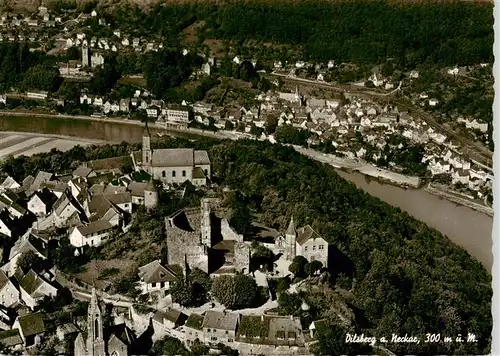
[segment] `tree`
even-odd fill
[[[278,122],[279,120],[277,116],[278,115],[274,115],[270,114],[271,115],[267,115],[265,123],[265,133],[269,135],[274,134],[278,126]]]
[[[301,277],[305,276],[305,266],[306,266],[308,262],[306,258],[302,256],[296,256],[293,260],[289,267],[289,271],[295,275],[297,277]]]
[[[57,68],[44,65],[37,65],[28,69],[24,75],[22,80],[21,87],[25,90],[42,90],[46,91],[53,92],[57,91],[62,82],[62,79]]]
[[[32,269],[36,272],[40,273],[40,272],[44,271],[46,262],[37,254],[34,251],[30,250],[21,255],[17,262],[17,267],[22,269],[21,270],[25,273],[29,272],[30,269]]]
[[[180,340],[176,338],[168,336],[165,336],[164,338],[155,342],[149,354],[153,356],[154,355],[180,356],[189,356],[189,352]]]
[[[304,271],[308,276],[312,276],[313,275],[317,272],[323,268],[323,264],[319,261],[318,260],[314,260],[304,266]]]
[[[234,130],[234,125],[231,121],[227,120],[225,122],[224,130],[230,131]]]
[[[287,293],[289,292],[284,292],[279,295],[278,301],[278,308],[281,315],[296,315],[300,310],[302,304],[302,300],[297,294]]]
[[[196,268],[189,272],[187,278],[179,278],[171,285],[170,291],[173,301],[187,307],[195,307],[204,304],[207,300],[207,294],[211,287],[211,281],[209,275]]]
[[[247,275],[225,276],[224,275],[215,279],[212,285],[212,294],[218,302],[224,305],[229,309],[240,309],[250,307],[254,304],[258,296],[258,289],[255,280],[251,277]]]

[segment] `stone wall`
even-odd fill
[[[250,246],[243,242],[236,242],[234,248],[234,268],[239,272],[249,273],[250,267]]]
[[[243,242],[243,235],[239,234],[238,235],[229,224],[228,220],[224,218],[222,219],[221,220],[221,233],[224,241],[225,240],[231,240],[241,242]]]
[[[166,234],[168,253],[168,264],[177,264],[184,267],[186,261],[191,268],[198,268],[208,273],[208,255],[206,247],[201,242],[200,221],[199,210],[187,210],[165,220]]]

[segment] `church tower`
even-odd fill
[[[90,55],[87,41],[85,39],[82,44],[82,67],[89,67],[90,65]]]
[[[295,258],[296,254],[296,232],[295,225],[293,220],[293,216],[292,215],[291,220],[289,226],[285,233],[285,249],[284,256],[285,254],[285,259],[291,261]]]
[[[96,291],[94,287],[92,290],[92,295],[88,310],[87,331],[87,345],[88,355],[93,356],[106,356],[105,349],[105,345],[103,331],[103,322],[102,313],[99,306]]]
[[[142,166],[144,170],[145,171],[151,174],[152,173],[150,167],[151,169],[152,158],[151,141],[151,137],[146,123],[146,127],[144,131],[142,142]]]

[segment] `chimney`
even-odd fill
[[[264,322],[264,315],[261,315],[261,322]]]
[[[313,338],[314,338],[314,330],[312,329],[308,330],[310,331],[310,337]]]

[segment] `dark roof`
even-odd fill
[[[222,330],[228,330],[235,331],[237,327],[238,323],[238,314],[234,313],[222,312],[210,310],[206,312],[205,317],[203,323],[203,328],[212,328]]]
[[[109,327],[104,330],[105,337],[109,340],[111,339],[113,335],[123,342],[126,345],[130,345],[135,341],[135,337],[132,331],[123,323],[124,324],[113,325]]]
[[[240,324],[238,327],[238,331],[239,337],[250,338],[258,337],[261,339],[267,338],[269,333],[270,317],[266,316],[248,315],[242,315]]]
[[[83,236],[87,236],[93,233],[101,232],[107,230],[111,229],[113,226],[108,222],[110,221],[102,220],[98,220],[92,222],[87,225],[82,226],[78,226],[77,228]]]
[[[114,194],[106,195],[106,198],[112,203],[118,205],[120,204],[131,203],[132,199],[131,193],[129,192],[125,192],[121,193],[118,193]]]
[[[25,253],[29,251],[32,251],[38,254],[39,252],[42,256],[46,257],[46,252],[41,243],[38,239],[28,235],[28,238],[21,238],[16,241],[9,254],[9,260],[11,260],[15,255]]]
[[[163,324],[163,320],[165,319],[170,321],[174,323],[175,324],[181,323],[187,319],[187,316],[180,311],[172,308],[168,308],[165,312],[159,310],[153,315],[153,319]]]
[[[111,202],[103,195],[97,195],[93,196],[89,204],[89,211],[92,213],[96,213],[99,218],[103,218],[106,213],[111,209],[113,209],[113,206]]]
[[[148,184],[149,183],[143,182],[136,182],[134,181],[129,184],[128,189],[129,190],[131,191],[132,196],[137,196],[144,197],[144,192]]]
[[[57,200],[57,196],[47,189],[42,189],[42,190],[35,193],[34,195],[38,196],[42,202],[46,205],[47,211],[51,211],[52,207]]]
[[[49,182],[42,183],[40,186],[40,188],[46,188],[52,191],[60,192],[64,192],[68,187],[67,183],[66,183],[62,181],[47,181]]]
[[[84,166],[80,166],[72,172],[73,176],[86,178],[92,171],[92,169]]]
[[[156,261],[151,262],[146,265],[139,268],[139,277],[146,283],[154,283],[169,282],[177,280],[177,275],[172,271],[169,268],[162,266],[159,260],[154,260]]]
[[[1,269],[0,271],[0,290],[9,282],[9,278],[6,275]]]
[[[193,179],[202,179],[206,178],[206,177],[203,171],[200,167],[195,167],[193,170],[193,175],[192,173]]]
[[[23,344],[23,341],[20,335],[19,330],[20,329],[12,329],[14,330],[10,330],[0,331],[0,342],[6,346],[10,347],[18,345]]]
[[[186,322],[185,326],[188,327],[199,330],[202,330],[203,320],[204,322],[204,317],[201,315],[194,313],[192,313],[188,318]]]
[[[36,274],[33,270],[30,270],[20,281],[19,283],[22,288],[30,295],[31,295],[44,283],[43,279]]]
[[[298,230],[297,233],[297,237],[296,241],[299,245],[303,245],[305,243],[310,239],[323,238],[315,231],[314,231],[310,225],[306,225]]]
[[[40,334],[45,332],[45,326],[42,317],[40,313],[32,313],[19,317],[19,324],[24,336],[25,337]]]

